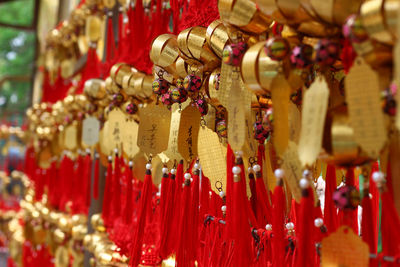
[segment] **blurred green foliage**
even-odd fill
[[[5,27],[0,27],[0,79],[5,76],[15,75],[20,76],[31,76],[33,70],[35,47],[35,32],[21,30]],[[16,121],[20,124],[24,112],[29,105],[32,84],[31,81],[9,81],[4,83],[0,88],[0,120]],[[33,20],[34,0],[15,0],[13,1],[0,4],[0,22],[15,25],[31,26]]]

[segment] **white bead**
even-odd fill
[[[176,174],[176,169],[171,169],[171,174]]]
[[[108,161],[112,161],[112,156],[108,156]]]
[[[88,154],[92,153],[91,152],[91,151],[88,147],[86,150],[87,155]]]
[[[147,163],[146,165],[146,169],[149,170],[152,168],[152,164],[151,163]]]
[[[184,176],[185,179],[190,179],[191,177],[190,173],[185,173]]]
[[[243,151],[237,151],[235,152],[236,156],[237,157],[242,157],[243,155]]]
[[[261,166],[257,164],[253,166],[253,168],[254,172],[259,172],[261,170]]]
[[[117,155],[118,152],[118,148],[115,148],[114,151]]]
[[[249,167],[248,169],[248,173],[252,173],[253,171],[252,167]]]
[[[198,170],[199,168],[200,170],[200,164],[199,163],[195,163],[194,166],[194,168]]]
[[[226,208],[227,209],[225,205],[224,204],[221,208],[222,213],[223,212],[226,212]]]
[[[303,177],[308,177],[310,175],[310,171],[306,169],[306,170],[303,171]]]
[[[272,229],[272,225],[271,224],[267,224],[265,227],[265,228],[267,231],[271,231]]]
[[[219,195],[221,198],[225,197],[225,192],[224,191],[220,191],[219,194]]]
[[[168,173],[168,168],[164,167],[163,169],[162,167],[162,173],[164,174]]]
[[[372,174],[372,178],[375,183],[382,182],[384,181],[384,174],[382,172],[378,171],[379,172],[375,172]]]
[[[299,183],[300,187],[303,189],[307,189],[309,187],[310,183],[309,183],[308,179],[304,178],[302,178]]]
[[[193,178],[190,178],[190,181],[193,182]]]
[[[97,159],[101,156],[97,153],[95,155],[96,160]]]
[[[277,177],[275,178],[282,179],[284,175],[284,173],[283,169],[277,169],[274,171],[274,175]]]
[[[211,198],[212,194],[212,191],[209,191],[209,195]]]
[[[289,230],[293,230],[294,228],[294,224],[291,222],[290,222],[286,224],[286,229]]]
[[[133,161],[129,161],[129,167],[132,167],[133,165]]]
[[[233,174],[240,174],[241,172],[241,168],[238,166],[234,166],[232,169]]]
[[[321,218],[316,218],[314,221],[314,223],[315,227],[319,228],[323,226],[323,219]]]
[[[156,195],[158,197],[162,196],[161,195],[161,192],[157,192]]]

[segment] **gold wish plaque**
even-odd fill
[[[109,123],[108,136],[108,140],[105,142],[109,142],[111,150],[115,148],[121,149],[122,139],[122,134],[123,128],[122,128],[125,122],[125,116],[123,112],[118,108],[115,108],[111,111],[110,111],[108,119]]]
[[[98,119],[92,116],[88,116],[83,120],[82,127],[82,140],[83,144],[84,144],[91,147],[97,144],[99,140],[100,127],[100,123]]]
[[[293,195],[297,203],[299,203],[301,199],[301,189],[299,185],[299,182],[302,176],[302,168],[298,153],[298,149],[297,145],[293,142],[289,140],[289,144],[287,148],[282,157],[282,164],[281,166],[285,173],[284,179],[288,184]]]
[[[73,123],[65,128],[64,142],[65,146],[68,150],[74,150],[76,149],[78,145],[77,140],[78,138],[77,123],[75,120]]]
[[[172,160],[180,160],[182,157],[178,150],[178,142],[179,128],[181,117],[182,111],[182,107],[183,109],[185,108],[189,105],[189,101],[185,101],[181,106],[180,108],[178,104],[173,104],[171,108],[172,115],[171,116],[170,130],[169,134],[168,147],[166,151],[164,152],[165,156]]]
[[[226,158],[227,149],[220,141],[218,135],[213,131],[207,127],[203,126],[199,128],[198,143],[198,151],[200,162],[204,175],[210,179],[211,185],[212,190],[218,194],[219,192],[215,186],[218,181],[222,184],[223,191],[226,192],[226,177],[227,173]]]
[[[325,79],[321,77],[317,77],[316,79],[310,87],[304,94],[304,98],[302,108],[302,121],[299,144],[298,147],[299,157],[303,166],[310,166],[314,163],[320,152],[322,144],[322,140],[325,120],[328,104],[329,94],[329,90]]]
[[[109,139],[108,139],[110,127],[109,129],[109,121],[106,121],[103,126],[103,127],[100,131],[99,137],[100,149],[103,154],[107,155],[111,155],[112,153],[113,148],[111,147],[111,143]]]
[[[351,228],[347,226],[342,226],[335,232],[331,234],[327,237],[322,240],[321,259],[321,267],[340,267],[365,266],[369,266],[369,249],[367,244],[361,240],[359,236],[355,234]]]
[[[246,139],[246,131],[245,126],[246,120],[245,115],[243,94],[242,93],[242,89],[240,85],[240,78],[234,78],[234,80],[230,89],[230,95],[228,104],[227,108],[228,114],[228,141],[234,151],[241,151]],[[237,72],[234,72],[232,76],[239,75]]]
[[[123,149],[130,159],[132,159],[139,151],[140,150],[137,144],[138,132],[139,125],[133,120],[126,117],[122,127],[122,139]]]
[[[170,128],[171,116],[171,112],[164,105],[158,105],[152,104],[139,109],[140,124],[139,122],[138,139],[137,144],[140,149],[145,153],[149,155],[155,155],[164,151],[168,148],[169,132]]]
[[[345,80],[346,99],[348,106],[348,111],[351,124],[354,131],[354,136],[356,141],[367,154],[373,158],[377,158],[387,139],[386,130],[384,123],[384,117],[380,102],[380,95],[379,76],[361,57],[357,57],[353,66],[350,70]]]
[[[274,125],[273,138],[273,142],[276,152],[278,156],[282,156],[286,149],[288,145],[289,139],[289,121],[288,117],[289,111],[289,104],[291,88],[283,74],[279,74],[272,82],[271,87],[271,96],[273,104]]]
[[[182,111],[180,121],[178,135],[178,150],[182,157],[189,162],[193,159],[197,157],[198,151],[198,143],[197,145],[198,137],[198,131],[199,133],[201,115],[196,107],[189,105]]]

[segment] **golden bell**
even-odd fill
[[[242,77],[248,88],[253,92],[258,95],[265,95],[270,89],[273,79],[277,76],[279,72],[280,66],[279,62],[271,59],[267,55],[264,48],[265,42],[259,42],[248,49],[245,54],[242,61],[241,70]]]

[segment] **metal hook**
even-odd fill
[[[215,184],[215,186],[218,192],[222,192],[223,190],[223,185],[221,181],[216,181]]]

